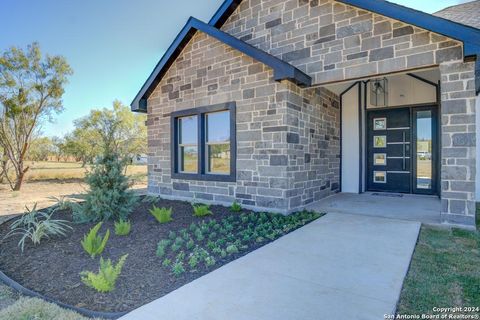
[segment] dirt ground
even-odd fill
[[[31,209],[36,202],[38,209],[44,208],[56,203],[55,197],[59,198],[64,197],[73,201],[82,199],[83,195],[86,191],[88,186],[79,181],[40,181],[38,182],[28,182],[24,184],[21,191],[16,192],[12,192],[6,184],[0,185],[0,223],[13,215],[24,212],[26,205]],[[141,193],[145,193],[147,185],[145,181],[137,181],[133,188]]]

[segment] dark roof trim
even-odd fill
[[[209,22],[210,25],[219,28],[224,24],[229,17],[235,10],[242,1],[243,0],[225,0],[224,2],[216,12]]]
[[[335,0],[338,2],[372,12],[422,28],[445,36],[463,42],[464,46],[464,57],[474,57],[476,60],[476,88],[477,94],[480,93],[480,29],[465,25],[400,5],[383,0]],[[210,24],[220,28],[242,1],[243,0],[225,0],[210,22]]]
[[[480,30],[475,28],[458,23],[439,17],[390,2],[382,0],[336,0],[336,1],[398,20],[448,37],[464,42],[464,53],[465,57],[476,55],[480,52]]]
[[[201,31],[211,36],[235,49],[268,66],[274,70],[274,79],[278,81],[283,80],[290,80],[301,86],[310,86],[312,82],[312,78],[288,63],[234,37],[212,26],[192,17],[190,17],[186,24],[177,36],[174,41],[168,49],[131,104],[132,111],[141,112],[146,112],[146,102],[149,96],[153,91],[169,68],[193,36],[197,30]]]

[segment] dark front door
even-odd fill
[[[436,189],[436,109],[430,108],[401,108],[376,110],[367,112],[367,187],[369,191],[380,191],[389,192],[434,194]]]
[[[411,193],[411,160],[410,162],[411,145],[410,110],[407,108],[389,110],[369,111],[368,116],[368,175],[367,179],[368,183],[368,189],[372,191],[381,191]]]

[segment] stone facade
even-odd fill
[[[223,26],[222,30],[293,65],[312,77],[315,88],[301,89],[289,81],[274,82],[272,69],[198,31],[167,72],[148,100],[149,172],[149,191],[163,196],[205,202],[229,204],[235,200],[250,208],[287,213],[301,208],[309,203],[339,191],[340,167],[340,116],[339,97],[323,87],[331,83],[427,68],[440,68],[442,93],[441,100],[442,137],[441,144],[442,159],[441,176],[442,217],[444,221],[472,224],[475,210],[475,118],[474,63],[463,62],[463,50],[462,43],[432,32],[330,0],[244,0]],[[237,137],[237,169],[235,182],[213,182],[171,179],[170,112],[232,101],[236,103]]]
[[[476,101],[475,88],[475,62],[465,63],[461,61],[440,64],[442,96],[441,116],[442,126],[442,167],[441,171],[442,187],[442,220],[446,222],[471,225],[475,225],[475,214],[476,210],[475,195],[476,159],[476,122],[475,105]]]
[[[180,198],[196,201],[229,204],[236,200],[246,207],[286,213],[314,200],[338,191],[339,167],[339,104],[337,96],[325,89],[310,89],[302,90],[287,81],[280,83],[273,80],[272,69],[198,31],[150,97],[148,103],[149,171],[149,191],[167,197]],[[214,182],[172,179],[171,174],[170,112],[227,102],[236,101],[237,159],[237,182]]]
[[[463,59],[462,44],[440,35],[365,11],[330,0],[244,0],[223,26],[222,30],[288,62],[312,76],[315,84],[325,84],[331,82],[378,75],[418,68],[436,66],[445,61]]]

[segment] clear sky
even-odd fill
[[[44,133],[49,136],[61,136],[73,128],[73,120],[87,114],[93,108],[110,107],[114,99],[118,99],[128,105],[190,15],[207,22],[223,1],[218,0],[35,0],[0,0],[0,52],[13,45],[23,47],[34,41],[38,41],[44,53],[64,55],[76,73],[71,77],[64,96],[65,111],[57,117],[55,123],[45,124]],[[431,13],[448,6],[469,1],[461,0],[394,0],[393,2]]]

